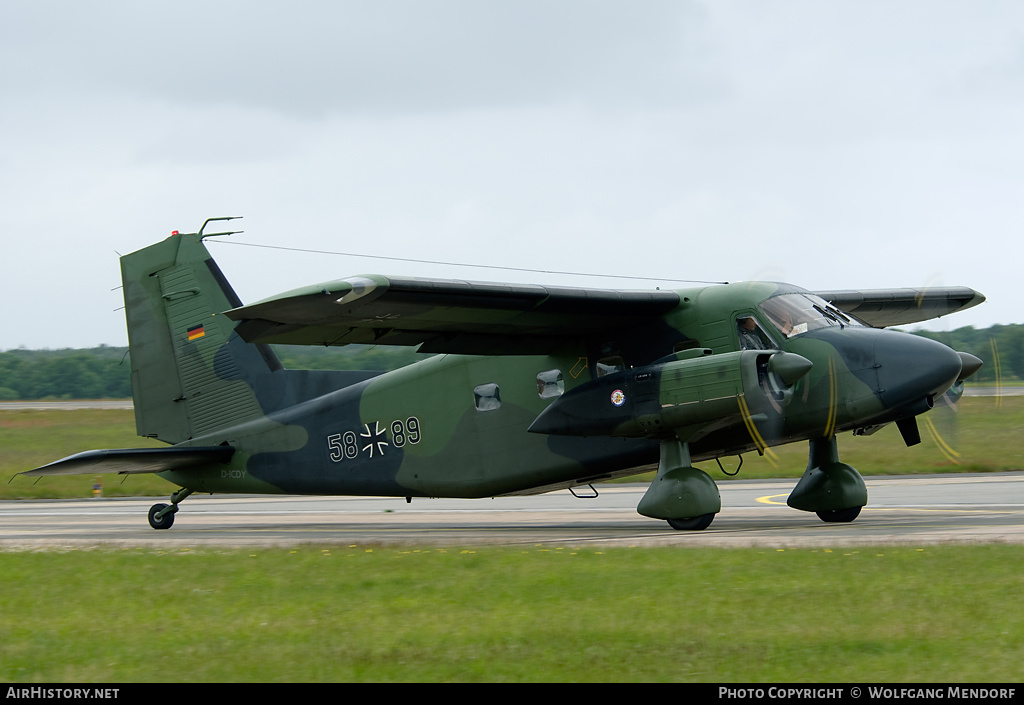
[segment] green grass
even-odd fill
[[[190,682],[273,681],[473,681],[930,682],[1017,682],[1024,653],[1022,546],[868,547],[836,550],[572,548],[418,550],[359,546],[317,547],[252,551],[117,549],[0,553],[0,679],[21,682],[142,682],[184,678]]]
[[[150,475],[127,476],[123,479],[115,475],[86,475],[37,478],[29,477],[16,477],[8,483],[12,476],[84,450],[127,447],[157,447],[165,445],[152,439],[141,438],[136,435],[133,410],[34,410],[0,411],[0,499],[89,497],[94,483],[100,476],[104,496],[133,496],[168,495],[176,487],[161,479]]]
[[[933,420],[944,440],[960,454],[952,459],[929,434],[926,424],[921,422],[922,444],[907,448],[894,424],[869,437],[854,437],[848,433],[839,436],[840,457],[865,475],[885,475],[954,472],[992,472],[1024,469],[1024,447],[1014,441],[1024,428],[1024,397],[989,398],[967,397],[960,402],[955,424],[938,409],[920,418]],[[8,479],[20,472],[84,450],[101,448],[161,446],[159,442],[135,436],[134,416],[131,410],[49,410],[45,411],[0,411],[0,478]],[[102,483],[104,496],[165,496],[175,487],[155,476],[139,475],[129,477],[84,475],[40,478],[16,477],[8,484],[0,484],[0,499],[88,497],[98,476]],[[797,443],[772,449],[773,458],[747,453],[738,479],[760,479],[774,477],[800,477],[807,463],[807,443]],[[726,480],[714,462],[700,465],[717,480]],[[736,457],[724,458],[722,463],[730,473],[737,467]],[[645,481],[654,477],[652,472],[629,479]]]

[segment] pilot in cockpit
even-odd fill
[[[741,350],[769,350],[775,347],[770,341],[758,325],[755,318],[749,316],[737,318],[737,324],[740,346]]]

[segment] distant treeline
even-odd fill
[[[917,331],[917,334],[939,341],[958,351],[973,354],[984,362],[982,368],[971,378],[971,382],[991,382],[998,381],[1018,381],[1024,379],[1024,324],[996,325],[983,329],[964,327],[948,332]]]
[[[0,400],[131,398],[130,367],[127,347],[101,347],[85,349],[37,350],[16,349],[0,353]],[[956,350],[971,353],[986,363],[971,381],[992,382],[998,373],[1002,381],[1024,379],[1024,325],[994,325],[986,330],[967,327],[948,332],[921,331],[916,333],[942,342]],[[294,369],[393,370],[429,356],[415,353],[412,349],[352,345],[339,348],[295,346],[273,346],[285,367]]]
[[[127,347],[101,346],[87,349],[35,350],[17,349],[0,353],[0,400],[75,399],[131,398],[130,365]],[[352,345],[340,348],[273,346],[285,368],[298,369],[392,370],[430,356],[416,353],[410,348],[389,348]]]

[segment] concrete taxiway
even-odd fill
[[[784,502],[798,479],[719,482],[724,507],[709,529],[697,532],[675,532],[664,522],[644,518],[634,511],[647,486],[638,485],[599,485],[597,498],[577,498],[566,491],[537,496],[473,500],[380,498],[263,496],[192,496],[183,503],[171,530],[156,531],[147,526],[146,511],[158,498],[0,501],[0,549],[139,545],[168,548],[199,546],[292,546],[306,543],[433,546],[526,545],[784,547],[884,544],[919,545],[960,542],[1024,543],[1024,473],[866,478],[870,501],[857,520],[848,524],[825,524],[814,515],[790,509]]]

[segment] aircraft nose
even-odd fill
[[[884,405],[891,408],[913,403],[946,391],[957,379],[961,372],[963,362],[960,355],[945,345],[921,336],[885,330],[876,340],[875,351],[875,365],[878,377],[878,391]]]

